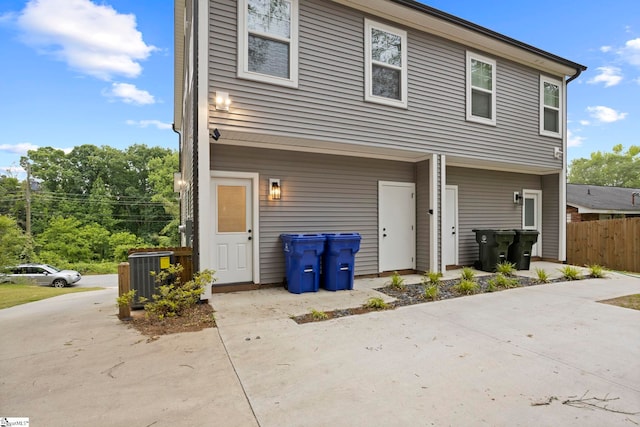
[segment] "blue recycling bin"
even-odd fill
[[[292,293],[298,294],[306,292],[317,292],[319,288],[321,256],[324,250],[325,238],[322,234],[282,234],[281,237],[285,259],[287,289]]]
[[[360,233],[324,233],[326,239],[323,260],[323,287],[329,291],[346,290],[353,290],[354,279],[355,255],[359,250],[361,239]]]

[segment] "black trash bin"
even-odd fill
[[[152,271],[158,273],[162,270],[167,268],[174,263],[174,252],[170,251],[158,251],[154,252],[139,252],[133,253],[128,256],[128,260],[130,267],[130,289],[135,290],[135,297],[131,305],[132,308],[142,308],[144,304],[139,301],[140,296],[148,300],[152,300],[152,295],[155,294],[158,285],[155,279],[151,274]]]
[[[325,233],[326,241],[323,257],[322,286],[329,291],[346,290],[353,290],[354,280],[355,254],[359,251],[361,238],[360,233]]]
[[[517,270],[529,270],[532,247],[537,241],[539,233],[537,230],[514,229],[515,234],[513,242],[509,248],[508,255],[508,261],[515,264]]]
[[[472,231],[476,233],[476,240],[479,245],[479,260],[476,266],[479,270],[490,272],[495,271],[496,265],[507,260],[509,247],[513,241],[515,234],[513,229],[506,230],[502,229],[473,229]]]
[[[319,288],[321,256],[324,250],[325,238],[322,234],[282,234],[281,237],[285,259],[287,288],[289,292],[298,294],[306,292],[317,292]]]

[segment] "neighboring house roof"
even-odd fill
[[[413,0],[332,0],[335,2],[423,31],[445,38],[488,53],[497,55],[551,74],[557,76],[569,76],[568,82],[578,77],[587,67],[496,32]],[[174,85],[174,126],[180,127],[182,118],[183,84],[185,77],[183,71],[185,56],[183,48],[186,31],[184,17],[185,0],[175,0],[174,9],[175,80]],[[197,22],[195,22],[195,33],[199,34]]]
[[[640,214],[640,189],[634,188],[628,188],[590,185],[586,184],[567,184],[567,205],[578,208],[578,213],[611,213]]]

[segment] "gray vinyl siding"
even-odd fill
[[[430,174],[429,161],[423,161],[416,164],[416,216],[417,214],[416,223],[417,230],[416,239],[416,268],[419,272],[433,270],[429,264],[430,248],[430,224],[431,216],[429,215],[430,201],[430,194],[429,190],[430,178]]]
[[[513,204],[513,191],[521,192],[523,188],[537,190],[542,189],[542,180],[541,176],[505,172],[453,167],[447,167],[447,185],[458,185],[459,265],[472,265],[478,258],[478,245],[475,239],[475,234],[472,230],[476,228],[522,228],[522,204]],[[548,237],[543,229],[544,236],[543,243]],[[550,235],[549,240],[553,241]]]
[[[326,0],[306,0],[300,2],[299,27],[299,88],[291,88],[236,78],[237,20],[236,2],[229,0],[210,2],[210,84],[211,98],[216,90],[228,91],[232,99],[232,110],[228,113],[211,110],[209,126],[218,128],[344,143],[413,150],[487,160],[494,160],[534,166],[561,168],[561,161],[550,156],[554,146],[560,146],[560,140],[539,136],[539,71],[497,57],[497,126],[489,126],[465,121],[465,47],[426,33],[392,24],[408,31],[408,109],[391,107],[364,101],[364,18],[380,19]]]
[[[280,234],[286,233],[358,232],[362,235],[361,247],[355,259],[355,275],[378,274],[378,181],[415,182],[415,167],[413,163],[330,155],[213,144],[211,152],[211,170],[252,172],[260,175],[259,201],[260,241],[260,280],[262,284],[281,283],[285,273]],[[280,201],[268,200],[268,178],[277,178],[281,179],[282,197]]]
[[[546,259],[558,260],[559,237],[559,226],[558,222],[560,213],[559,195],[559,174],[542,176],[542,188],[543,192],[542,199],[542,210],[543,232],[544,237],[542,251],[542,257]]]

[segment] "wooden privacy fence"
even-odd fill
[[[183,270],[181,277],[181,283],[185,283],[193,279],[192,247],[163,247],[161,248],[137,248],[128,250],[128,254],[143,252],[160,252],[169,251],[173,252],[174,259],[173,264],[182,264]]]
[[[609,269],[636,272],[640,272],[640,218],[617,219],[595,221],[573,222],[567,224],[567,263],[574,265],[589,265],[598,264]]]

